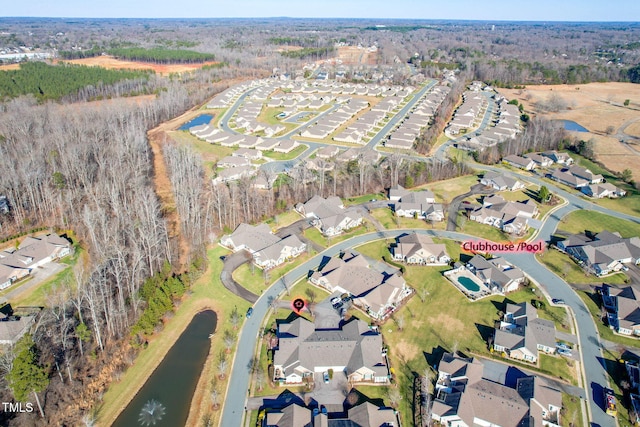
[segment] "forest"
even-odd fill
[[[311,60],[340,55],[334,43],[377,47],[374,65],[344,64],[346,77],[378,82],[408,84],[418,77],[440,77],[445,64],[455,64],[459,81],[437,111],[433,124],[420,136],[417,153],[427,153],[442,132],[467,81],[478,79],[502,85],[522,85],[534,82],[637,81],[640,58],[639,24],[496,24],[467,22],[389,21],[386,30],[366,21],[330,20],[76,20],[0,18],[0,48],[17,49],[22,45],[40,49],[91,51],[94,47],[125,46],[120,52],[132,59],[155,62],[216,60],[230,64],[167,77],[143,72],[113,72],[97,68],[26,63],[18,71],[0,71],[0,171],[0,194],[11,200],[11,214],[0,216],[0,239],[38,228],[71,231],[86,254],[73,268],[70,280],[53,290],[31,334],[0,357],[0,400],[36,395],[43,410],[35,425],[93,425],[96,407],[109,383],[135,361],[136,353],[202,269],[206,245],[243,222],[258,222],[285,211],[316,194],[346,197],[379,192],[398,183],[409,187],[471,173],[469,166],[459,161],[416,160],[400,153],[391,153],[374,164],[361,157],[348,162],[332,162],[322,173],[300,164],[279,178],[271,191],[254,189],[247,178],[230,184],[213,184],[206,172],[200,154],[160,134],[161,152],[153,153],[147,131],[207,102],[211,97],[237,82],[270,76],[274,71],[295,73]],[[475,156],[489,164],[508,154],[561,147],[570,143],[561,128],[533,117],[520,138]],[[155,185],[154,160],[159,154],[166,168],[174,205],[163,207]],[[34,425],[28,415],[0,413],[0,425]],[[168,54],[157,45],[185,48],[190,53]],[[302,48],[283,55],[283,46]],[[338,68],[325,64],[333,78]]]
[[[76,59],[92,57],[101,55],[105,53],[121,59],[161,64],[174,63],[200,63],[215,60],[215,55],[208,53],[202,53],[191,50],[181,49],[168,49],[161,47],[146,48],[130,47],[126,47],[102,49],[93,46],[91,49],[85,50],[63,51],[59,55],[64,59]]]
[[[29,94],[34,95],[39,101],[50,100],[59,100],[64,97],[78,93],[82,89],[93,85],[99,91],[101,87],[113,85],[124,80],[135,81],[144,85],[149,79],[150,71],[132,70],[108,70],[103,68],[69,64],[51,65],[41,62],[27,62],[20,64],[20,70],[9,70],[0,72],[0,97],[11,98]],[[125,95],[136,95],[146,92],[130,91]]]

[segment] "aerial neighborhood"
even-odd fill
[[[425,2],[361,2],[359,13],[416,14],[411,19],[298,17],[298,13],[350,14],[359,7],[291,2],[268,13],[293,17],[166,19],[0,18],[0,208],[0,425],[296,427],[640,427],[640,31],[633,8],[618,16],[619,3],[580,5],[579,15],[595,21],[572,23],[551,19],[577,6],[528,8],[551,18],[543,23],[502,20],[523,8],[513,4],[427,5],[434,17],[445,6],[473,15],[472,21],[425,20]],[[216,13],[262,14],[266,2],[216,3]],[[629,21],[594,22],[612,15]],[[169,7],[156,2],[150,12]],[[587,13],[598,5],[601,15]]]

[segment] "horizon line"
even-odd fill
[[[401,21],[416,22],[418,21],[431,22],[452,21],[450,22],[507,23],[590,23],[596,24],[601,23],[613,24],[611,23],[628,24],[640,24],[637,20],[567,20],[559,19],[537,20],[511,19],[478,19],[456,18],[389,18],[367,17],[315,17],[281,16],[247,17],[232,16],[224,17],[145,17],[141,16],[133,17],[119,17],[113,16],[109,17],[87,16],[26,16],[18,15],[16,16],[6,16],[0,17],[0,21],[10,19],[81,19],[86,20],[90,19],[109,20],[219,20],[281,20],[285,19],[296,20],[358,20],[363,21],[367,20],[392,21]]]

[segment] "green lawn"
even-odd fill
[[[290,225],[304,218],[293,209],[288,211],[278,214],[274,217],[269,218],[265,223],[269,225],[273,228],[279,229]]]
[[[233,274],[233,278],[244,287],[255,294],[259,295],[269,286],[274,282],[297,266],[309,259],[310,255],[306,252],[299,256],[283,264],[264,273],[263,270],[249,263],[245,263],[235,270]]]
[[[569,283],[586,284],[599,284],[605,281],[612,284],[624,284],[627,277],[624,273],[617,273],[613,275],[602,278],[590,274],[586,274],[585,271],[568,256],[555,249],[548,249],[541,253],[536,255],[539,261],[564,280]]]
[[[304,278],[296,283],[291,289],[290,295],[283,294],[281,300],[291,301],[297,298],[302,298],[308,302],[306,303],[310,303],[307,293],[311,290],[315,295],[315,302],[320,302],[331,294],[325,290],[317,286],[313,285]]]
[[[587,230],[596,233],[605,230],[613,232],[617,231],[625,238],[636,236],[640,236],[640,224],[626,220],[617,218],[604,214],[587,210],[579,210],[571,213],[564,218],[557,229],[576,234],[583,233]]]
[[[282,133],[288,133],[299,125],[282,121],[276,117],[286,109],[282,108],[276,108],[264,106],[256,120],[260,123],[265,123],[271,125],[280,125],[285,127],[287,129]]]
[[[360,196],[348,198],[343,201],[345,206],[349,206],[356,205],[368,202],[372,200],[385,200],[386,196],[381,193],[373,193]]]
[[[582,417],[581,399],[577,397],[570,395],[566,393],[562,393],[562,404],[563,408],[561,411],[561,427],[584,426],[584,421]]]
[[[305,237],[322,246],[326,248],[332,245],[358,235],[366,233],[372,231],[372,226],[365,220],[363,224],[337,236],[334,236],[330,238],[325,237],[321,233],[317,228],[313,227],[306,230],[304,232]]]
[[[465,224],[460,228],[461,232],[465,233],[495,242],[502,242],[512,240],[519,240],[523,237],[516,236],[512,236],[499,230],[498,228],[471,220],[465,217],[462,221]],[[461,222],[460,220],[463,215],[462,213],[458,213],[458,226]]]
[[[370,214],[383,225],[386,229],[393,229],[398,228],[395,222],[399,223],[399,218],[396,218],[391,209],[387,208],[377,208],[370,211]]]
[[[277,161],[288,160],[294,159],[303,153],[308,147],[306,144],[301,144],[288,153],[284,153],[276,152],[272,150],[266,151],[263,152],[263,156]]]
[[[476,184],[480,181],[477,175],[467,175],[461,177],[429,183],[416,188],[419,189],[428,189],[434,192],[437,201],[440,201],[444,203],[449,203],[456,195],[463,194],[469,191],[471,186]]]

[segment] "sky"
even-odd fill
[[[31,17],[143,18],[248,18],[271,17],[335,18],[449,19],[504,21],[623,21],[640,22],[640,0],[424,0],[179,0],[56,0],[10,0],[0,8],[0,17],[26,16]]]

